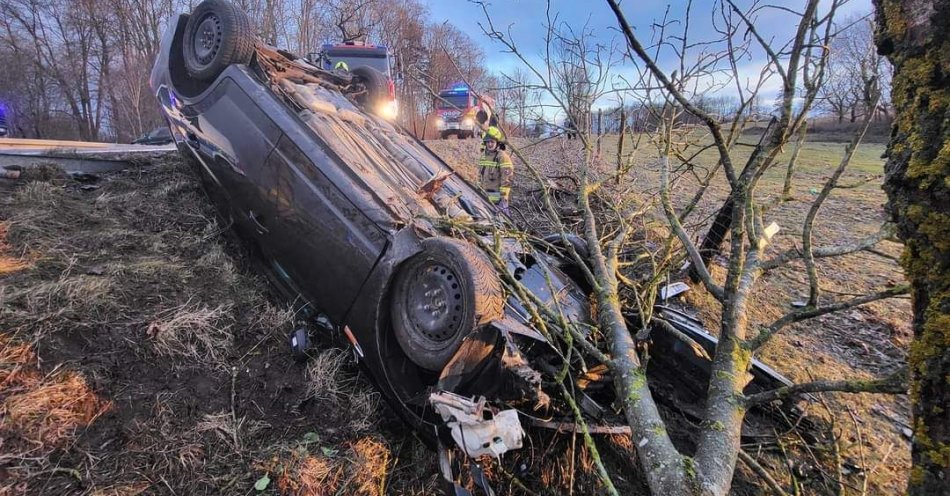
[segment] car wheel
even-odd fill
[[[446,139],[452,134],[450,131],[442,131],[440,134],[441,139],[445,140]]]
[[[423,251],[413,257],[403,265],[396,276],[391,306],[392,325],[397,340],[407,357],[418,366],[430,370],[440,370],[457,351],[463,339],[474,329],[502,317],[505,300],[500,281],[495,270],[486,255],[471,244],[449,238],[438,237],[423,240]]]
[[[366,91],[357,101],[367,112],[378,114],[382,106],[388,103],[389,97],[388,79],[383,73],[373,68],[366,66],[361,66],[352,70],[353,74],[364,87]]]
[[[215,78],[231,64],[247,64],[254,53],[255,41],[249,18],[232,4],[223,0],[205,0],[195,8],[187,22],[183,38],[183,58],[188,74],[195,79],[207,81]]]

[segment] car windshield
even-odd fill
[[[469,95],[452,95],[440,94],[440,98],[437,103],[439,109],[453,109],[457,108],[462,109],[469,107]]]
[[[388,76],[390,75],[390,70],[389,61],[387,56],[385,50],[370,49],[364,48],[347,48],[343,49],[330,49],[325,52],[325,56],[328,63],[328,68],[334,68],[338,62],[343,62],[347,64],[349,71],[361,66],[367,66],[377,70]]]

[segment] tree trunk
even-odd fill
[[[912,287],[914,339],[909,358],[913,374],[911,393],[914,421],[912,452],[913,467],[908,492],[913,495],[945,494],[950,478],[950,391],[947,380],[950,375],[950,203],[950,108],[950,58],[950,39],[945,34],[950,28],[950,0],[874,0],[878,25],[878,51],[890,60],[894,67],[892,98],[896,113],[895,128],[889,145],[884,188],[888,196],[888,211],[897,225],[905,245],[902,263]]]

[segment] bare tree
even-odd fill
[[[31,64],[55,86],[56,95],[63,108],[73,119],[78,137],[88,140],[98,139],[108,103],[102,90],[108,87],[113,54],[109,36],[111,19],[105,4],[90,1],[70,2],[55,0],[17,0],[0,4],[0,21],[5,32],[5,43],[20,56],[23,63]]]
[[[822,297],[816,259],[847,254],[872,246],[889,235],[890,228],[855,243],[817,247],[810,237],[816,216],[846,169],[870,121],[870,113],[866,117],[831,178],[830,176],[808,213],[803,227],[803,249],[769,254],[767,250],[776,228],[768,224],[755,188],[780,151],[800,128],[813,105],[824,76],[828,53],[825,49],[834,37],[833,20],[840,0],[819,13],[818,0],[806,0],[799,12],[782,6],[783,11],[795,15],[797,28],[791,39],[782,44],[767,41],[754,22],[762,6],[743,9],[729,1],[717,3],[714,13],[721,37],[714,41],[692,41],[689,29],[690,6],[675,35],[666,32],[673,23],[659,22],[653,48],[647,48],[636,35],[616,1],[608,0],[628,45],[631,58],[641,70],[638,80],[629,81],[628,98],[640,99],[657,127],[650,131],[660,158],[660,206],[671,234],[649,257],[654,265],[645,280],[625,276],[622,256],[631,246],[646,249],[631,236],[649,206],[627,194],[629,186],[624,182],[608,190],[605,180],[613,178],[598,173],[597,145],[588,129],[590,104],[604,94],[599,85],[609,64],[586,48],[584,33],[557,33],[556,24],[548,18],[548,45],[557,58],[548,56],[544,67],[533,66],[506,34],[494,28],[485,4],[487,34],[521,59],[552,99],[573,119],[587,119],[579,128],[585,154],[577,166],[577,207],[583,220],[580,228],[588,254],[584,271],[597,307],[597,327],[590,335],[573,328],[571,323],[560,320],[560,336],[568,356],[576,346],[590,360],[605,364],[612,373],[617,396],[638,447],[636,457],[653,494],[728,494],[741,452],[740,435],[747,410],[806,391],[899,392],[907,390],[901,373],[871,381],[824,381],[823,379],[759,394],[745,395],[753,353],[789,324],[908,292],[906,286],[883,288],[878,292],[839,301]],[[646,381],[646,362],[637,349],[637,339],[667,329],[651,312],[658,286],[685,256],[694,267],[705,290],[722,305],[718,344],[712,355],[710,380],[694,455],[688,457],[673,444]],[[721,171],[731,191],[728,231],[730,241],[726,274],[723,278],[713,274],[686,230],[685,221],[713,176]],[[747,303],[758,278],[765,272],[797,260],[803,262],[809,275],[807,304],[760,328],[749,328]],[[741,168],[735,148],[745,123],[756,118],[758,93],[768,76],[779,79],[782,88],[775,115]],[[708,108],[696,106],[696,96],[709,87],[709,75],[725,75],[729,84],[737,84],[740,104],[727,123]],[[736,61],[751,46],[766,57],[759,81],[744,85]],[[569,235],[552,198],[545,188],[546,180],[516,148],[514,151],[542,187],[544,209],[556,230]],[[700,186],[685,207],[677,211],[671,201],[678,174],[699,175]],[[583,420],[577,417],[606,491],[616,492],[608,474],[597,455],[596,442],[588,434]],[[704,150],[715,150],[718,164],[708,175],[695,174],[695,157]],[[673,74],[663,70],[657,62],[661,47],[675,47],[680,67]],[[871,108],[879,101],[879,90],[873,76],[868,79],[863,101]],[[754,458],[742,455],[743,462],[755,466]],[[634,316],[624,308],[624,301],[634,306]],[[567,250],[580,262],[576,249]],[[556,317],[550,328],[559,328]]]
[[[116,55],[111,81],[107,89],[110,101],[110,122],[117,140],[126,141],[151,129],[162,122],[148,83],[148,76],[159,47],[163,31],[177,6],[175,0],[109,0],[109,6],[115,17],[110,34]]]
[[[339,35],[339,40],[343,42],[358,40],[365,40],[372,30],[378,24],[379,20],[376,16],[372,15],[379,0],[327,0],[323,10],[323,19],[327,26],[332,26]]]
[[[833,113],[840,125],[847,118],[850,123],[854,123],[867,112],[876,113],[887,109],[888,103],[890,74],[884,58],[876,53],[873,37],[873,27],[868,15],[853,15],[836,24],[840,30],[832,40],[825,80],[819,89],[817,108]],[[864,109],[865,82],[873,75],[877,75],[877,83],[883,95],[876,109]]]

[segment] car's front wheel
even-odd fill
[[[184,63],[188,73],[193,78],[204,81],[213,80],[231,64],[245,64],[250,61],[255,49],[255,39],[249,18],[235,6],[224,0],[205,0],[194,9],[187,22],[182,43]]]
[[[413,257],[401,267],[396,277],[391,303],[391,316],[394,333],[403,351],[412,362],[425,369],[437,371],[444,367],[458,349],[463,339],[474,329],[502,317],[505,299],[498,275],[486,255],[471,244],[451,238],[438,237],[423,240],[423,251]]]

